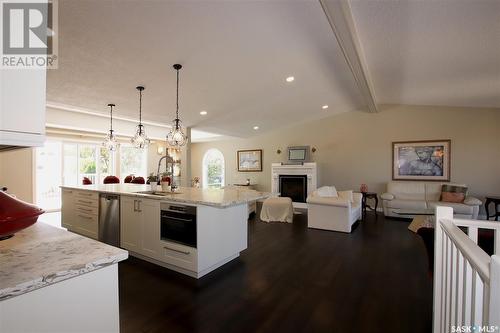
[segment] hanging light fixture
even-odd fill
[[[183,67],[179,63],[172,66],[177,72],[177,88],[176,111],[176,117],[172,123],[172,127],[170,131],[167,135],[167,142],[170,146],[174,147],[178,147],[186,145],[188,139],[186,133],[185,129],[183,128],[181,120],[179,118],[179,70]]]
[[[142,92],[145,88],[143,86],[139,86],[135,88],[139,91],[139,123],[137,126],[136,132],[134,136],[131,140],[131,142],[134,146],[136,148],[142,149],[147,147],[149,145],[150,141],[147,136],[143,125],[142,124]]]
[[[115,151],[118,145],[116,137],[113,130],[113,108],[116,105],[111,103],[107,105],[110,107],[110,127],[109,134],[107,134],[103,143],[102,144],[104,147],[110,151]]]

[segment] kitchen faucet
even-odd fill
[[[169,161],[172,165],[171,176],[171,185],[173,185],[173,163],[174,161],[172,157],[168,155],[168,151],[166,155],[161,157],[158,163],[157,174],[158,183],[159,185],[161,181],[160,172],[161,163],[165,158],[166,160],[166,170],[168,173],[168,165]]]

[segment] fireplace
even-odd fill
[[[285,197],[290,197],[294,203],[295,202],[305,203],[306,201],[308,191],[307,190],[307,175],[279,175],[279,186],[280,196]]]
[[[295,179],[292,181],[300,183],[300,198],[290,194],[288,188],[290,184],[285,184],[284,190],[288,192],[288,196],[292,197],[294,209],[295,208],[307,209],[306,199],[317,187],[317,165],[313,162],[298,164],[271,163],[271,191],[276,194],[281,192],[281,196],[285,197],[287,193],[283,193],[283,188],[281,178],[284,177],[297,177],[300,179]],[[306,179],[304,185],[302,185],[302,179]],[[299,199],[300,201],[295,201]]]

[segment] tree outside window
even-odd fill
[[[205,154],[203,160],[203,188],[219,188],[223,187],[225,182],[224,171],[224,157],[221,151],[214,149],[209,149]]]

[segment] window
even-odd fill
[[[61,193],[60,189],[62,169],[61,156],[61,142],[51,142],[47,141],[43,147],[36,148],[35,153],[35,168],[36,172],[35,177],[35,201],[38,206],[48,211],[60,210],[61,201],[60,199]]]
[[[134,147],[130,146],[126,146],[120,145],[120,173],[123,178],[131,174],[138,176],[147,177],[147,149],[138,149]]]
[[[115,154],[102,147],[98,144],[87,143],[83,144],[71,143],[63,143],[63,185],[74,185],[81,184],[83,177],[89,178],[93,184],[99,183],[103,183],[104,178],[109,175],[115,175]]]
[[[221,151],[214,149],[209,149],[205,154],[203,160],[203,188],[220,188],[224,185],[225,181],[224,176],[224,157]]]

